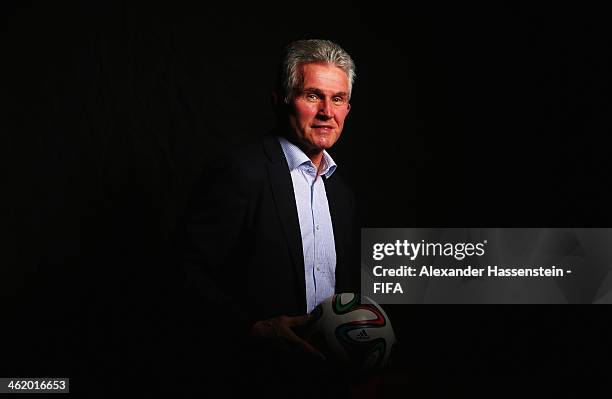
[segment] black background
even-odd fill
[[[2,368],[5,376],[72,376],[74,389],[105,397],[136,380],[153,382],[172,343],[166,340],[173,294],[173,264],[167,260],[168,247],[193,183],[208,160],[221,150],[265,134],[274,124],[270,95],[278,55],[286,43],[299,38],[327,38],[342,44],[358,65],[351,111],[342,137],[332,153],[342,174],[352,183],[360,202],[362,227],[610,227],[610,166],[606,136],[610,131],[610,30],[602,8],[519,5],[426,6],[359,5],[348,2],[312,4],[163,6],[110,3],[60,5],[40,2],[5,5],[2,20],[2,91],[5,96],[2,123],[3,197],[9,203],[4,221],[9,231],[1,255],[0,293],[4,307]],[[564,306],[388,306],[401,345],[389,384],[407,393],[429,396],[462,392],[498,395],[513,389],[520,392],[564,393],[603,383],[609,346],[608,314],[604,307]]]

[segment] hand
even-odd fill
[[[309,321],[310,317],[309,315],[291,317],[284,315],[261,321],[257,321],[251,328],[250,332],[251,336],[274,338],[286,340],[288,342],[307,352],[319,357],[325,360],[325,356],[306,341],[298,336],[293,330],[292,328],[304,325]]]

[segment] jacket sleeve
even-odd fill
[[[245,176],[239,164],[228,157],[208,167],[196,184],[181,225],[176,236],[175,247],[180,274],[181,304],[183,315],[190,325],[205,328],[222,325],[224,331],[244,336],[254,321],[250,319],[244,305],[240,303],[241,278],[245,278],[241,267],[243,262],[240,261],[241,247],[248,233],[249,194]]]

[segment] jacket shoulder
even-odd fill
[[[266,175],[266,166],[270,161],[265,148],[272,146],[273,137],[265,137],[251,142],[235,146],[223,152],[208,164],[204,173],[206,175],[212,174],[225,177],[231,176],[235,179],[241,180],[247,183],[259,183]]]

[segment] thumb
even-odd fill
[[[303,315],[292,317],[290,321],[290,326],[294,327],[295,326],[302,326],[306,324],[311,320],[312,316],[307,314],[308,315]]]

